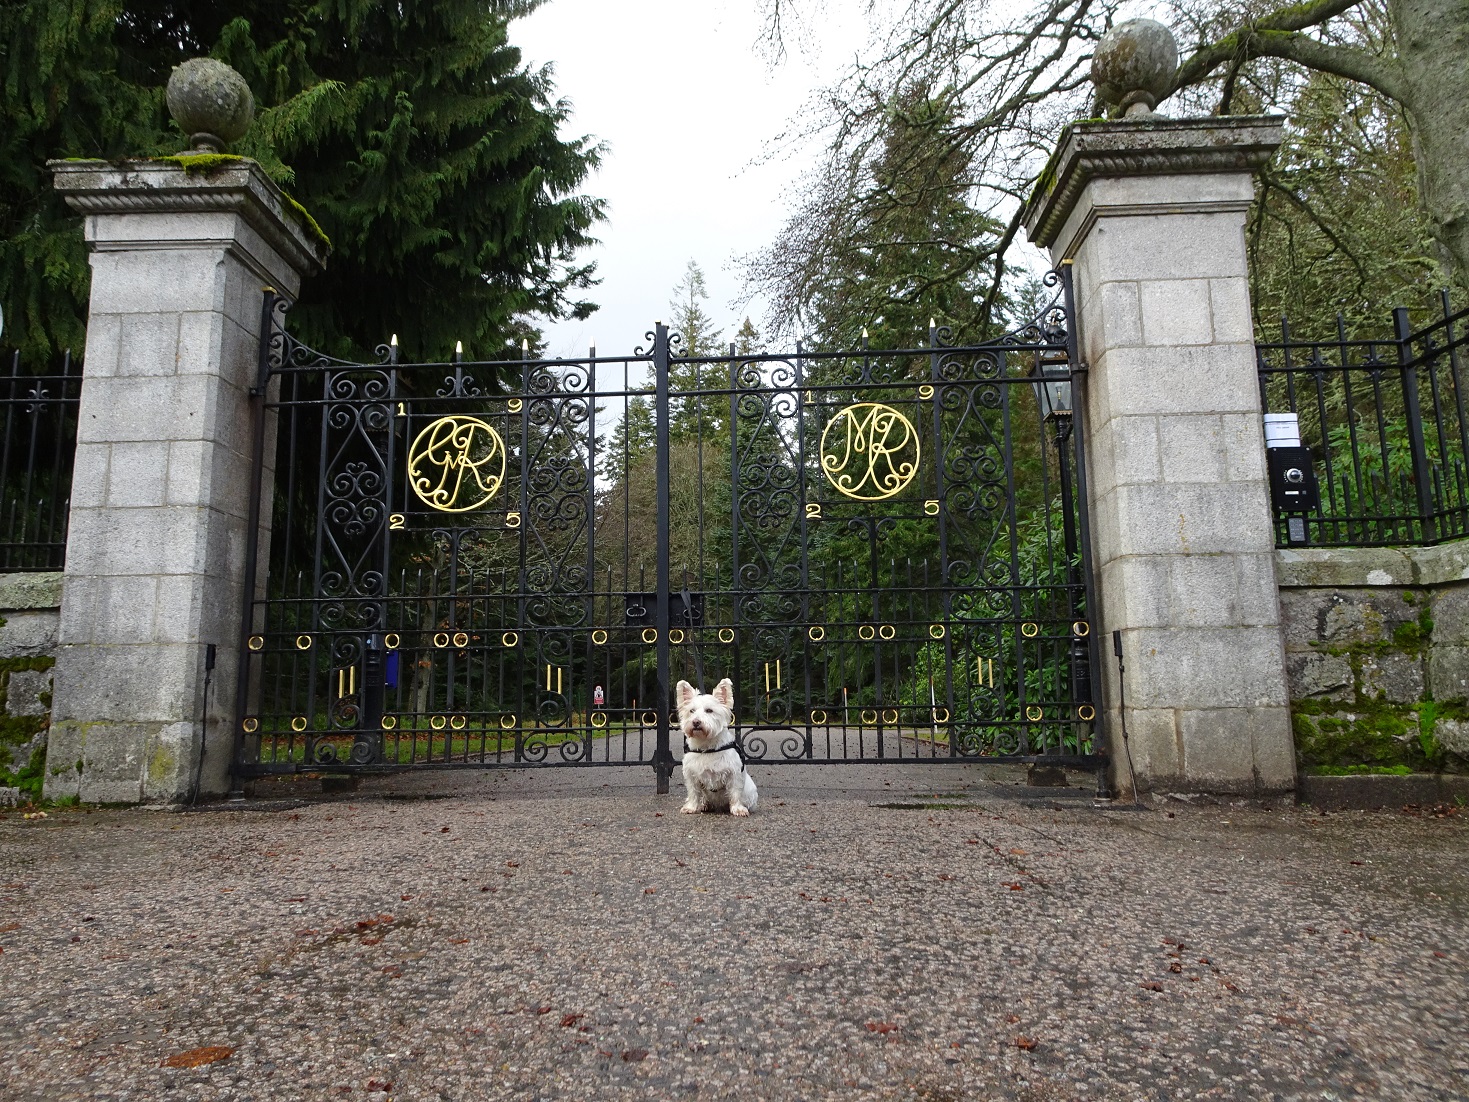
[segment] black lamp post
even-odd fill
[[[1073,428],[1073,403],[1071,366],[1066,351],[1057,349],[1037,353],[1031,376],[1042,418],[1053,427],[1058,460],[1069,610],[1073,619],[1070,650],[1071,682],[1074,700],[1089,701],[1091,697],[1090,665],[1088,648],[1083,636],[1076,631],[1075,625],[1083,622],[1079,608],[1082,585],[1078,564],[1078,548],[1074,512],[1070,444]]]

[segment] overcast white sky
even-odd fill
[[[531,64],[554,63],[556,89],[574,108],[567,135],[591,134],[608,145],[603,164],[585,190],[608,201],[610,218],[598,230],[603,243],[591,252],[603,281],[589,296],[602,306],[588,321],[553,324],[548,329],[548,356],[582,355],[594,339],[603,356],[632,351],[655,320],[666,320],[671,292],[691,258],[704,267],[710,292],[709,312],[728,338],[742,318],[731,305],[741,288],[732,260],[772,241],[787,213],[781,196],[818,151],[800,151],[759,165],[772,139],[786,130],[816,88],[831,81],[864,41],[867,30],[862,0],[829,0],[817,49],[792,53],[773,71],[755,49],[760,25],[755,0],[553,0],[511,27],[511,38]],[[750,309],[759,325],[759,304]]]

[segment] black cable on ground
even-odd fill
[[[190,801],[191,806],[196,805],[202,782],[202,771],[207,741],[208,704],[213,672],[215,668],[217,655],[217,645],[209,642],[206,646],[205,663],[205,679],[200,720],[200,735],[198,756],[194,781]]]
[[[1124,750],[1127,760],[1132,791],[1132,801],[1135,808],[1141,807],[1138,795],[1135,771],[1131,757],[1126,725],[1124,661],[1120,629],[1112,632],[1114,656],[1116,656],[1119,674],[1119,720]]]

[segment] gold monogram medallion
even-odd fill
[[[855,404],[839,411],[826,426],[820,442],[821,468],[827,479],[838,492],[854,500],[877,501],[892,497],[902,491],[917,475],[921,452],[919,438],[914,426],[901,412],[887,405],[869,402]]]
[[[488,423],[470,416],[446,416],[433,421],[418,434],[409,450],[407,470],[411,487],[420,500],[433,509],[446,512],[464,512],[483,506],[491,500],[503,484],[506,464],[506,451],[502,438]]]

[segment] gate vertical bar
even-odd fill
[[[244,799],[241,769],[244,750],[244,722],[249,705],[249,675],[252,651],[247,643],[253,631],[258,564],[258,552],[266,427],[266,395],[270,369],[270,348],[276,337],[276,306],[286,302],[271,288],[265,288],[263,294],[257,379],[249,394],[254,420],[253,424],[251,486],[248,504],[246,554],[243,584],[241,629],[237,673],[233,742],[234,747],[230,799]]]
[[[1411,326],[1407,309],[1399,307],[1394,310],[1393,317],[1404,402],[1418,510],[1420,514],[1420,538],[1424,544],[1437,543],[1437,526],[1435,518],[1431,474],[1428,463],[1418,389],[1418,373],[1411,346]]]
[[[658,697],[655,708],[657,727],[653,764],[656,776],[658,794],[667,794],[674,763],[670,743],[669,703],[671,698],[670,672],[671,658],[669,641],[670,611],[670,439],[670,402],[669,385],[670,345],[668,328],[659,321],[655,326],[654,354],[656,439],[656,530],[657,540],[655,625],[656,629],[657,687]]]
[[[943,381],[939,331],[932,318],[929,327],[930,372],[935,490],[937,509],[940,607],[942,615],[945,682],[945,710],[951,722],[956,714],[953,683],[954,663],[952,623],[953,596],[950,587],[944,434],[942,417]],[[952,733],[949,739],[949,755],[957,757],[958,745]],[[930,717],[936,730],[935,708],[931,699]],[[930,606],[931,593],[925,593],[925,612]]]
[[[1076,517],[1085,605],[1085,621],[1090,629],[1086,640],[1088,679],[1086,696],[1076,693],[1078,706],[1084,699],[1093,709],[1092,753],[1104,756],[1108,751],[1105,708],[1096,707],[1096,689],[1103,684],[1102,657],[1097,642],[1101,628],[1101,612],[1093,564],[1086,459],[1086,422],[1088,369],[1081,359],[1079,336],[1079,315],[1077,309],[1074,282],[1073,262],[1068,259],[1061,266],[1066,314],[1066,335],[1068,362],[1072,380],[1073,406],[1072,430],[1073,466],[1077,507]],[[1106,766],[1099,766],[1097,773],[1099,794],[1107,789]]]

